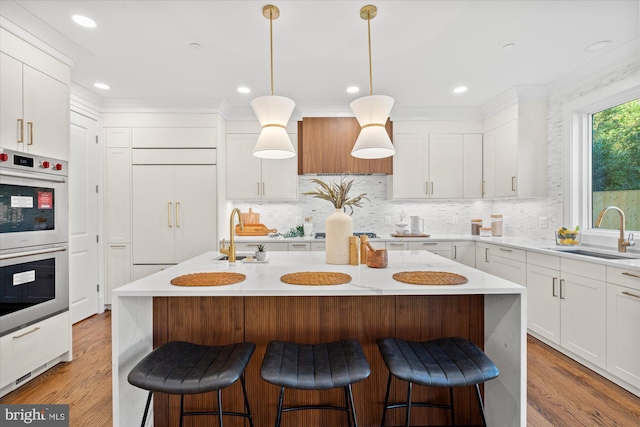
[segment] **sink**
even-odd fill
[[[230,258],[226,255],[222,255],[214,259],[215,260],[227,260]],[[248,255],[236,255],[236,260],[241,260],[245,259]]]
[[[554,250],[565,253],[587,256],[595,257],[603,259],[636,259],[640,258],[640,255],[630,254],[620,254],[599,252],[580,249],[560,249],[554,248]]]

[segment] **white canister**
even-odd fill
[[[304,237],[313,237],[313,228],[312,217],[306,217],[303,226]]]
[[[417,216],[411,216],[410,219],[411,219],[410,232],[413,235],[423,234],[424,230],[424,221],[421,217]]]

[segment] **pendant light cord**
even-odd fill
[[[271,83],[271,94],[273,97],[274,93],[274,89],[273,68],[273,49],[272,34],[273,12],[271,9],[269,12],[270,32],[269,30],[270,36],[270,61]]]
[[[368,44],[369,64],[370,86],[370,95],[372,95],[372,64],[371,45],[371,37],[370,24],[371,20],[370,15],[370,11],[367,11],[368,36]]]

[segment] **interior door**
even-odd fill
[[[98,286],[99,282],[98,261],[98,195],[95,189],[98,183],[99,147],[97,140],[97,125],[96,121],[72,111],[71,118],[71,128],[69,171],[69,185],[70,273],[70,297],[72,322],[75,323],[100,311]]]
[[[133,165],[133,226],[132,239],[134,264],[174,264],[174,228],[175,224],[174,183],[174,165]]]

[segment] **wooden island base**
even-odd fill
[[[279,389],[260,378],[260,369],[267,343],[275,339],[309,343],[317,343],[352,338],[359,339],[371,367],[371,377],[352,386],[359,425],[363,427],[380,425],[388,372],[375,342],[378,337],[396,337],[411,340],[424,340],[455,336],[469,339],[482,349],[484,341],[484,295],[434,296],[430,295],[391,296],[287,296],[153,297],[153,348],[168,341],[182,340],[209,345],[221,345],[243,341],[252,341],[258,346],[246,370],[246,383],[255,427],[274,426]],[[282,427],[347,426],[347,418],[345,412],[313,410],[285,413],[282,420]],[[301,391],[286,389],[285,406],[312,404],[344,405],[344,395],[341,389],[325,391]],[[481,424],[473,388],[455,389],[456,422],[465,425]],[[179,397],[156,394],[154,402],[154,426],[159,427],[179,424]],[[412,425],[445,425],[450,423],[448,410],[429,408],[413,408]],[[448,389],[413,387],[413,401],[429,401],[449,404]],[[243,401],[239,382],[222,392],[223,410],[243,412]],[[185,397],[185,410],[215,410],[215,393]],[[218,422],[212,416],[186,417],[184,427],[206,426]],[[391,399],[397,402],[406,400],[407,384],[393,381]],[[402,425],[405,413],[403,409],[388,411],[387,425]],[[249,426],[244,419],[225,416],[225,427]]]

